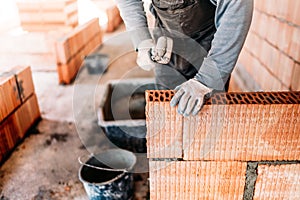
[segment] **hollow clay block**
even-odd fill
[[[161,101],[155,101],[151,102],[147,102],[146,109],[146,114],[147,136],[147,146],[148,158],[182,158],[182,116],[178,114],[176,108],[170,107],[169,102]],[[159,96],[158,92],[153,94],[154,98],[156,98]],[[168,91],[159,91],[162,93],[168,92],[173,93]],[[147,93],[148,96],[146,97],[148,100],[150,94]],[[168,95],[171,96],[171,94]]]
[[[299,192],[300,184],[300,164],[290,164],[286,165],[259,165],[257,171],[258,175],[255,186],[254,196],[254,200],[263,199],[274,199],[276,196],[276,199],[300,199],[300,190]]]
[[[250,161],[273,160],[299,160],[300,156],[300,142],[299,138],[300,126],[300,92],[270,92],[248,93],[216,93],[207,101],[198,115],[184,118],[176,113],[176,108],[169,107],[169,101],[175,93],[172,91],[147,91],[146,95],[147,105],[147,134],[148,158],[173,158],[179,155],[161,153],[166,147],[165,141],[177,141],[182,144],[183,160],[204,160],[227,161]],[[176,129],[176,135],[171,135],[170,130]],[[182,146],[175,146],[176,152],[180,152],[178,148]],[[172,118],[172,114],[177,117]]]
[[[238,162],[215,162],[193,161],[175,161],[171,162],[157,161],[150,161],[150,199],[224,199],[242,199],[244,190],[246,169],[246,163]]]

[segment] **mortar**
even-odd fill
[[[98,123],[101,128],[103,128],[104,132],[111,142],[120,148],[139,153],[146,153],[146,133],[145,110],[145,90],[155,89],[154,79],[149,79],[141,78],[139,79],[130,79],[110,81],[105,88],[104,94],[102,97],[98,111]]]

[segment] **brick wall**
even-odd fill
[[[201,112],[197,116],[184,117],[176,112],[176,108],[171,108],[169,102],[174,93],[170,91],[146,91],[147,156],[150,160],[150,199],[157,199],[289,199],[300,199],[300,191],[296,188],[300,188],[300,142],[299,138],[300,126],[300,92],[271,92],[249,93],[222,93],[214,94],[204,105]]]
[[[249,34],[244,47],[241,53],[238,64],[235,71],[236,75],[234,77],[246,84],[240,84],[243,90],[262,90],[266,91],[287,90],[300,90],[300,19],[299,15],[300,9],[300,1],[294,0],[255,0],[255,7],[253,19]]]

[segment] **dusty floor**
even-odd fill
[[[0,167],[0,199],[22,200],[25,199],[69,199],[88,199],[82,185],[78,178],[78,170],[80,166],[77,160],[79,156],[87,155],[95,150],[99,151],[111,148],[105,137],[99,130],[97,123],[96,108],[98,104],[98,99],[102,94],[103,84],[110,80],[124,78],[153,77],[152,73],[146,72],[137,68],[135,62],[135,54],[132,50],[131,42],[128,35],[119,32],[114,35],[105,36],[104,43],[97,51],[108,54],[110,58],[110,65],[108,70],[103,76],[95,75],[90,75],[84,67],[74,84],[68,86],[58,85],[58,78],[55,71],[33,71],[33,77],[42,115],[42,120],[34,127],[29,131],[28,136],[23,143],[19,145],[4,164]],[[146,199],[148,189],[147,180],[147,173],[135,174],[135,183],[136,199]],[[94,96],[93,101],[88,101],[89,95]]]

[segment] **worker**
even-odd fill
[[[176,92],[170,103],[172,107],[178,105],[178,112],[184,116],[195,115],[200,111],[205,99],[211,95],[213,91],[227,91],[231,74],[233,70],[247,35],[251,22],[253,10],[253,0],[151,0],[150,9],[155,18],[155,26],[151,36],[149,30],[142,0],[116,0],[119,9],[127,30],[131,33],[134,46],[137,52],[137,64],[142,68],[146,70],[154,69],[157,84],[167,89],[175,89]]]

